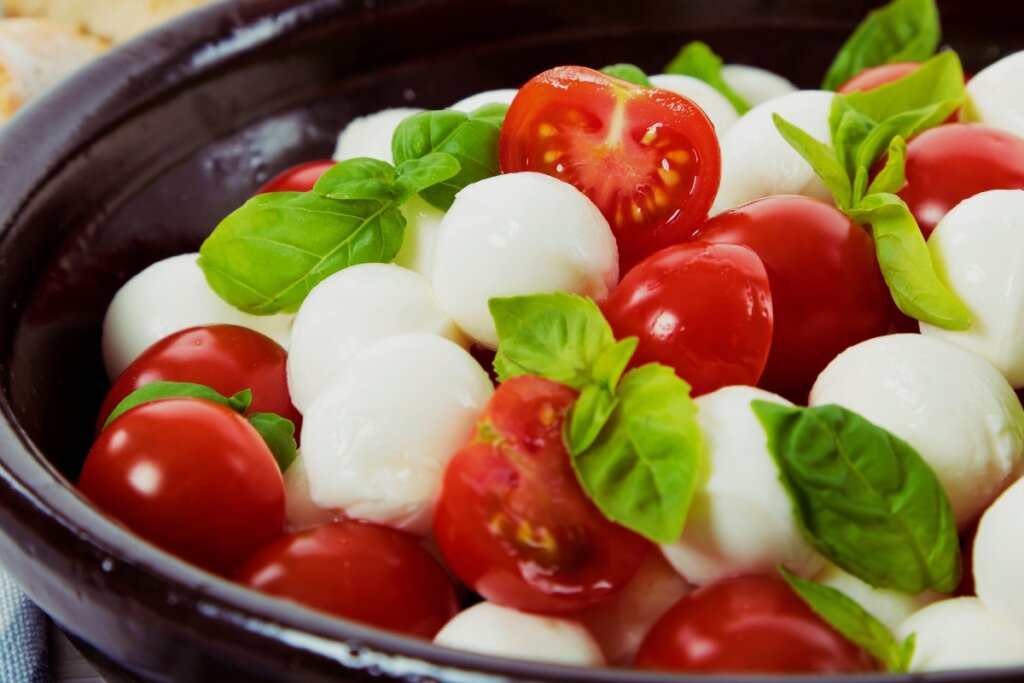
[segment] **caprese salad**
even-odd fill
[[[125,283],[110,305],[103,327],[103,359],[112,384],[78,483],[83,495],[141,537],[208,571],[311,608],[454,648],[563,664],[624,666],[685,672],[914,672],[1024,664],[1024,409],[1015,393],[1024,383],[1024,52],[1008,55],[967,80],[956,53],[940,46],[939,18],[933,0],[896,0],[872,12],[839,52],[820,89],[800,91],[779,75],[722,61],[707,44],[691,43],[657,76],[631,65],[555,67],[515,89],[478,93],[443,110],[390,109],[354,120],[340,135],[335,156],[287,170],[217,226],[198,251],[154,264]]]

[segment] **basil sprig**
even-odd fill
[[[792,502],[795,517],[811,544],[830,561],[871,585],[916,594],[928,589],[949,593],[959,585],[962,570],[958,535],[950,501],[933,471],[910,445],[851,411],[835,405],[806,408],[793,407],[755,400],[751,406],[767,434],[768,448],[779,469],[780,479]]]
[[[890,630],[855,601],[836,589],[799,577],[784,567],[780,567],[780,573],[793,590],[811,609],[848,640],[864,649],[885,666],[888,671],[894,673],[907,673],[914,652],[915,635],[911,634],[901,645]]]
[[[602,72],[630,83],[644,87],[654,87],[647,75],[644,71],[635,65],[626,63],[617,63],[605,67],[601,69]]]
[[[828,70],[822,86],[827,90],[836,90],[864,69],[889,63],[923,61],[934,55],[941,39],[941,31],[939,13],[934,0],[894,0],[885,6],[871,12],[858,27],[842,47]]]
[[[699,479],[702,462],[701,440],[689,386],[668,367],[652,363],[624,372],[636,348],[636,337],[617,341],[600,310],[592,300],[571,294],[558,293],[491,299],[489,303],[500,341],[494,365],[501,381],[524,374],[539,375],[580,391],[563,435],[581,486],[606,517],[658,543],[675,542],[680,536]]]
[[[729,100],[739,114],[743,114],[750,110],[750,105],[742,96],[729,86],[722,75],[723,61],[707,44],[699,41],[693,41],[684,46],[675,57],[665,68],[665,73],[685,75],[693,77],[703,81],[717,90]]]

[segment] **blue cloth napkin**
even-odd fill
[[[0,683],[47,683],[49,679],[47,652],[46,621],[45,615],[29,600],[15,583],[0,569]]]

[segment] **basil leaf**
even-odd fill
[[[593,364],[592,373],[593,383],[583,388],[571,414],[566,435],[566,441],[569,452],[576,455],[582,452],[592,444],[611,415],[618,402],[615,391],[621,377],[637,348],[638,342],[637,337],[629,337],[607,347],[599,355]]]
[[[892,116],[876,126],[865,139],[857,151],[857,163],[862,166],[871,167],[878,161],[894,138],[899,137],[907,139],[922,131],[943,123],[962,103],[963,99],[950,99]]]
[[[393,185],[395,178],[395,168],[389,163],[369,157],[359,157],[340,162],[323,174],[314,185],[313,191],[317,194],[334,199],[351,200],[373,200],[388,201],[394,199]]]
[[[401,163],[395,171],[394,192],[396,200],[403,203],[417,194],[431,187],[456,176],[460,170],[460,164],[453,156],[443,153],[433,153],[417,159],[412,159]]]
[[[222,299],[248,313],[265,314],[296,310],[312,288],[328,276],[348,266],[368,262],[391,262],[402,244],[406,222],[396,202],[375,200],[337,200],[311,193],[284,192],[257,195],[223,220],[201,246],[198,262],[210,286]]]
[[[867,91],[846,94],[836,97],[876,122],[882,122],[891,117],[928,107],[949,100],[963,101],[966,97],[963,69],[957,54],[951,51],[946,51],[928,60],[916,71],[902,78]],[[941,122],[941,118],[934,123]]]
[[[419,112],[401,122],[396,129],[392,141],[392,150],[395,163],[400,164],[438,152],[449,154],[460,163],[460,171],[454,176],[424,190],[420,194],[429,204],[446,211],[451,205],[457,192],[470,184],[499,174],[498,147],[501,128],[489,114],[479,119],[472,114],[449,110]]]
[[[470,113],[470,119],[488,122],[499,127],[503,125],[504,119],[509,108],[506,104],[494,102],[483,105]]]
[[[698,79],[710,85],[727,98],[739,114],[744,114],[751,108],[744,98],[729,86],[722,75],[723,60],[706,44],[699,41],[693,41],[684,46],[675,57],[665,68],[665,73],[687,75]]]
[[[891,141],[888,148],[886,163],[867,189],[867,194],[888,193],[895,193],[901,190],[906,183],[905,174],[907,147],[905,140],[901,136],[896,136]]]
[[[573,457],[572,462],[583,489],[607,518],[631,529],[657,543],[672,543],[679,539],[700,476],[702,459],[701,439],[696,420],[696,407],[689,395],[690,387],[669,368],[654,363],[625,373],[618,390],[618,403],[598,437],[588,449]]]
[[[108,426],[118,417],[129,410],[142,404],[157,400],[173,398],[192,398],[206,400],[229,408],[241,414],[247,410],[252,401],[252,392],[248,389],[241,391],[230,397],[226,397],[208,386],[185,382],[160,381],[145,385],[131,393],[119,402],[112,411],[104,424],[104,429]]]
[[[831,147],[821,142],[806,132],[787,121],[777,114],[772,114],[776,128],[785,140],[808,162],[832,194],[841,209],[849,208],[851,200],[851,180]]]
[[[253,413],[248,416],[248,420],[264,440],[271,452],[281,471],[285,472],[297,457],[297,445],[294,438],[295,430],[295,425],[289,420],[273,413]]]
[[[896,195],[880,193],[868,195],[850,213],[854,220],[871,225],[877,257],[883,276],[896,304],[902,312],[916,319],[945,329],[966,331],[971,325],[971,313],[955,294],[945,286],[939,277],[923,236],[907,205]]]
[[[864,69],[892,62],[923,61],[934,55],[941,38],[940,18],[934,0],[895,0],[884,7],[873,11],[858,27],[842,47],[829,68],[822,87],[827,90],[836,90]]]
[[[850,178],[855,178],[858,168],[857,164],[858,150],[877,125],[873,120],[856,109],[841,97],[836,97],[833,102],[830,118],[830,128],[832,136],[832,141],[836,156]],[[856,194],[852,194],[851,203],[855,203],[860,197]]]
[[[794,591],[811,609],[848,640],[862,648],[883,664],[889,672],[902,673],[907,671],[913,652],[913,635],[902,646],[890,630],[853,600],[838,590],[797,576],[784,567],[779,568],[784,579]]]
[[[916,594],[929,588],[942,592],[953,592],[959,583],[962,568],[956,525],[949,499],[932,470],[910,445],[852,412],[834,404],[806,409],[755,400],[751,406],[767,433],[769,449],[779,468],[780,480],[791,498],[795,517],[813,546],[832,562],[871,585]]]
[[[639,86],[646,87],[654,87],[647,75],[643,70],[632,64],[620,63],[607,66],[600,70],[609,75]]]

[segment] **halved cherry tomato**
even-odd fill
[[[699,107],[680,95],[663,90],[640,87],[584,67],[566,66],[552,69],[533,78],[520,89],[505,118],[500,143],[500,159],[502,172],[537,171],[575,185],[600,208],[617,238],[623,272],[645,256],[658,249],[681,241],[705,219],[719,187],[721,169],[720,150],[712,124]]]
[[[341,521],[280,538],[257,552],[236,575],[238,581],[252,588],[322,611],[377,627],[429,639],[459,610],[454,587],[441,566],[412,536],[394,529],[355,521]]]
[[[658,362],[674,368],[677,374],[691,385],[695,396],[734,384],[756,385],[765,367],[772,338],[772,307],[768,276],[760,258],[749,248],[743,246],[692,242],[669,247],[649,256],[632,269],[601,306],[618,339],[636,335],[640,340],[631,365]]]
[[[700,588],[682,599],[655,624],[642,645],[635,662],[637,668],[708,673],[851,673],[877,670],[877,665],[867,653],[848,641],[812,611],[781,579],[763,576],[746,576],[722,581]]]
[[[257,194],[292,191],[299,192],[309,192],[325,172],[338,163],[332,160],[316,160],[296,165],[287,169],[272,178],[258,190]]]
[[[836,92],[842,94],[869,91],[897,80],[917,71],[922,65],[918,62],[898,62],[866,68],[842,85]]]
[[[455,575],[485,598],[502,605],[535,612],[566,612],[601,601],[629,582],[653,546],[637,534],[606,519],[583,492],[573,470],[562,437],[564,419],[577,394],[566,387],[538,377],[520,376],[501,384],[495,392],[470,443],[454,455],[447,468],[434,516],[434,531],[438,549]]]

